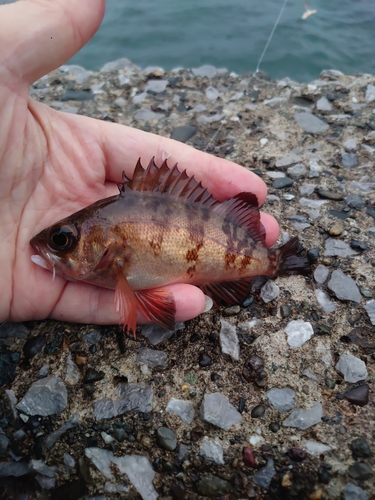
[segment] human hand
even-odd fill
[[[105,8],[105,0],[26,0],[0,7],[0,242],[0,320],[22,321],[49,317],[66,321],[103,324],[119,323],[119,317],[114,307],[114,291],[82,283],[74,283],[57,276],[53,283],[51,273],[32,263],[29,240],[41,230],[62,218],[98,200],[118,192],[116,182],[120,182],[122,170],[130,177],[139,156],[145,165],[153,155],[159,165],[166,150],[171,156],[171,164],[178,161],[179,167],[200,180],[217,199],[222,200],[246,190],[253,192],[261,203],[265,201],[266,187],[260,178],[237,165],[201,152],[175,141],[116,124],[56,111],[28,97],[28,86],[43,75],[58,67],[73,56],[92,36],[100,24]],[[205,301],[202,291],[191,285],[178,284],[168,287],[176,302],[176,321],[189,319],[203,312]],[[266,243],[270,246],[277,240],[279,228],[276,221],[270,215],[262,214],[262,222],[267,232]]]

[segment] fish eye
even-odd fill
[[[64,225],[62,226],[56,226],[52,228],[49,234],[49,238],[48,245],[51,250],[58,251],[65,251],[71,249],[76,242],[78,234],[76,228],[73,226]]]

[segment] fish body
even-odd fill
[[[115,301],[125,328],[135,331],[137,309],[149,319],[167,328],[173,326],[175,309],[173,300],[162,287],[173,283],[190,283],[198,286],[217,303],[235,304],[244,299],[249,292],[251,278],[260,275],[272,276],[309,273],[310,268],[306,258],[296,256],[299,241],[295,238],[279,249],[267,250],[264,241],[265,232],[261,224],[257,198],[251,193],[242,193],[221,203],[214,199],[201,184],[174,166],[171,170],[165,161],[159,169],[152,160],[145,170],[138,161],[132,180],[124,175],[119,194],[99,201],[44,230],[33,238],[30,242],[47,267],[64,277],[115,290]]]

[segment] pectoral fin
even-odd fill
[[[119,274],[115,291],[115,297],[114,301],[115,303],[116,309],[120,314],[120,322],[123,323],[123,329],[128,331],[132,331],[135,338],[136,332],[136,324],[137,304],[137,300],[132,289],[130,287],[126,279],[121,272]]]
[[[202,291],[207,295],[212,298],[216,306],[221,304],[228,305],[232,305],[240,303],[250,294],[251,286],[251,281],[248,279],[241,279],[236,281],[231,282],[227,282],[209,283],[201,286]]]

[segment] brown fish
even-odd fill
[[[70,280],[76,280],[115,290],[115,304],[125,328],[135,332],[137,310],[150,320],[166,328],[173,328],[175,304],[163,286],[176,283],[190,283],[198,286],[217,303],[234,304],[242,301],[249,293],[251,278],[258,275],[275,276],[310,273],[310,265],[305,257],[296,256],[299,241],[295,237],[280,248],[268,250],[265,245],[265,232],[260,220],[258,201],[253,193],[243,192],[223,202],[216,201],[202,185],[174,166],[171,170],[165,161],[158,169],[153,158],[145,171],[138,160],[132,180],[123,175],[123,184],[119,185],[119,194],[99,201],[45,229],[29,242],[39,256],[32,256],[35,262]]]

